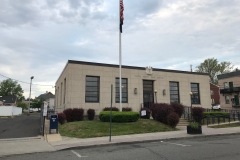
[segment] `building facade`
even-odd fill
[[[220,104],[220,91],[219,86],[214,84],[210,83],[210,89],[211,97],[212,105],[215,105]]]
[[[148,107],[152,103],[163,103],[178,102],[188,106],[201,106],[207,108],[211,108],[211,99],[209,83],[209,78],[207,74],[191,72],[161,69],[146,67],[122,66],[122,107],[131,107],[135,111],[139,111],[143,107]],[[55,104],[57,112],[61,112],[65,109],[70,108],[82,108],[87,109],[91,108],[96,110],[97,115],[104,107],[110,107],[111,103],[111,94],[112,96],[113,107],[119,107],[119,66],[117,65],[97,63],[78,61],[69,60],[56,83]],[[111,85],[113,85],[113,95],[111,92]]]
[[[218,83],[220,87],[220,103],[222,108],[229,109],[239,109],[240,107],[240,102],[239,104],[240,98],[240,71],[238,70],[236,70],[236,71],[220,75],[216,76],[218,77]]]

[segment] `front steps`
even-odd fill
[[[187,119],[181,118],[180,117],[179,122],[177,125],[178,126],[187,126],[189,123]]]

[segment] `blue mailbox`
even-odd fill
[[[58,132],[58,118],[57,114],[53,114],[51,115],[50,116],[50,124],[49,133],[51,133],[51,129],[56,129],[57,134]]]

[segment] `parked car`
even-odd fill
[[[217,105],[213,105],[212,108],[212,109],[216,110],[220,110],[221,108],[220,104],[215,104]]]

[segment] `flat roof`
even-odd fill
[[[80,61],[72,60],[68,60],[68,63],[75,64],[89,65],[100,66],[108,67],[119,68],[119,65],[113,64],[108,64],[102,63],[92,62]],[[205,75],[209,76],[208,75],[207,73],[193,72],[188,71],[172,70],[166,69],[152,68],[154,72],[155,71],[170,72],[179,73],[190,74],[201,75]],[[146,68],[147,67],[142,67],[132,66],[122,65],[122,68],[131,69],[145,70]]]
[[[236,70],[236,71],[223,74],[219,75],[217,75],[218,80],[219,79],[223,79],[227,78],[236,77],[240,76],[240,70]]]

